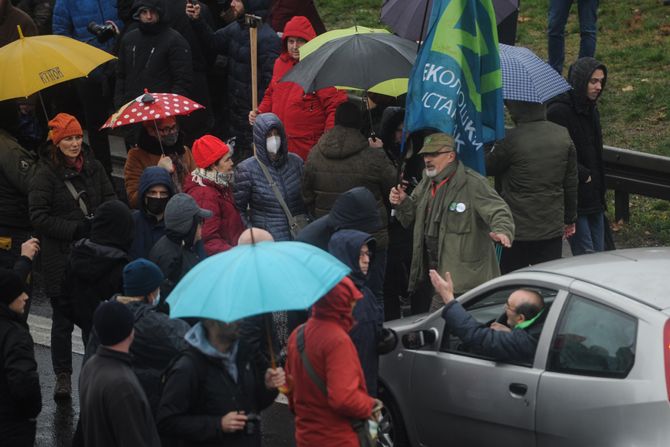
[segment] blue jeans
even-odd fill
[[[576,232],[569,240],[573,256],[589,253],[604,251],[604,233],[605,229],[604,224],[605,220],[603,211],[595,214],[579,215],[576,224]]]
[[[575,0],[550,0],[549,4],[548,21],[548,62],[560,75],[562,73],[565,56],[565,29],[571,6]],[[580,45],[579,58],[584,57],[593,57],[596,49],[597,11],[599,0],[576,0],[578,4],[578,11],[580,27]]]

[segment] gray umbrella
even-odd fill
[[[391,79],[408,78],[416,57],[416,43],[391,34],[383,33],[372,33],[368,34],[355,34],[338,38],[325,43],[303,59],[280,80],[297,83],[307,92],[334,86],[343,86],[366,90],[380,83]]]
[[[414,41],[418,41],[423,39],[428,24],[428,20],[432,6],[432,0],[385,0],[381,10],[381,22],[389,26],[395,34]],[[502,21],[518,9],[519,4],[519,0],[492,0],[496,16],[496,23],[500,24]]]

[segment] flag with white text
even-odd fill
[[[504,137],[504,122],[502,81],[495,14],[491,0],[434,0],[427,35],[418,55],[410,77],[406,106],[405,129],[410,133],[424,128],[452,134],[461,161],[471,168],[485,174],[484,153],[484,144]]]

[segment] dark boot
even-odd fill
[[[55,388],[54,386],[54,400],[61,400],[70,399],[72,390],[71,383],[71,377],[69,373],[65,372],[57,373]]]

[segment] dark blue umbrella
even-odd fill
[[[499,50],[502,73],[503,89],[503,99],[539,103],[543,103],[559,94],[570,90],[571,86],[550,66],[527,48],[499,44]]]

